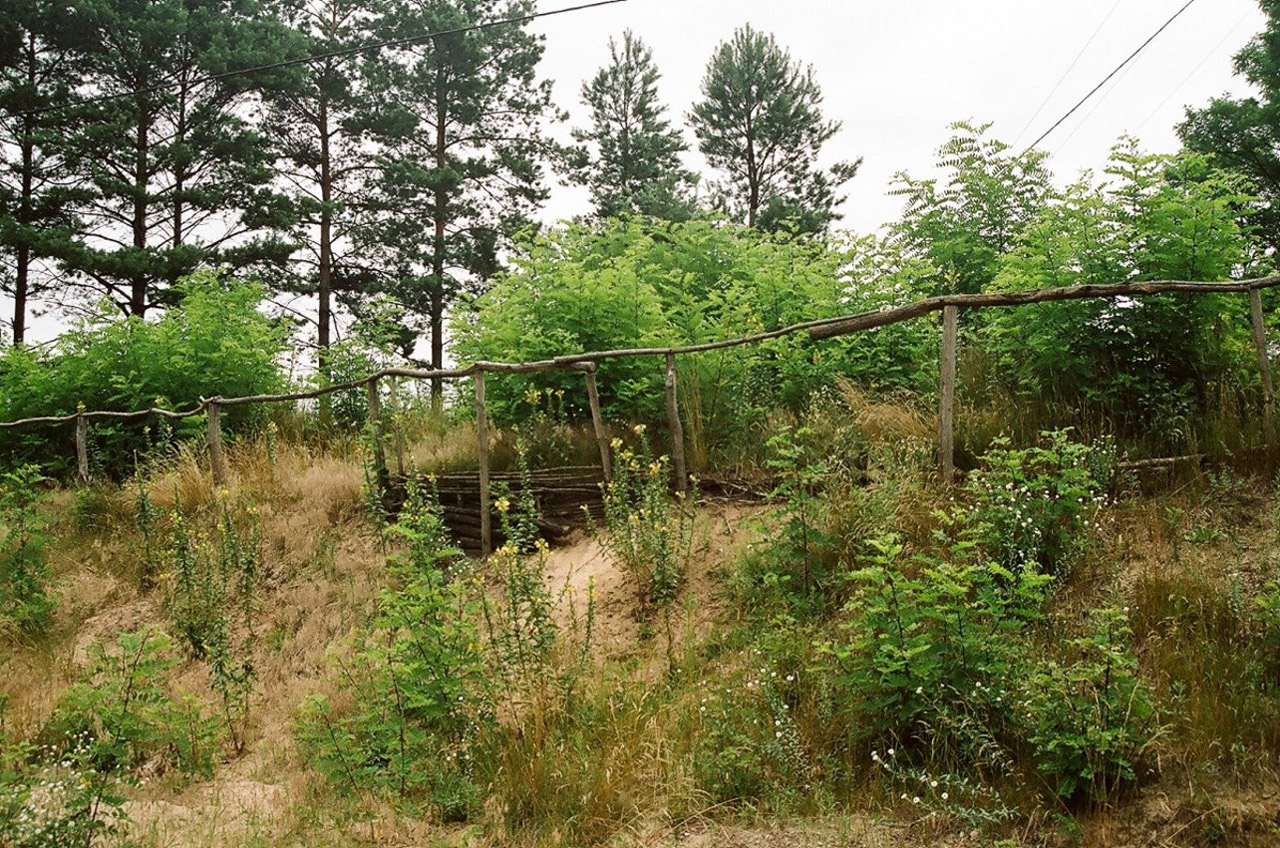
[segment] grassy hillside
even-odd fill
[[[4,579],[48,586],[49,614],[18,620],[8,587],[0,655],[0,845],[474,845],[1273,845],[1280,832],[1280,502],[1270,477],[1217,466],[1128,471],[1109,448],[1050,433],[1034,444],[996,444],[956,489],[933,480],[927,424],[914,408],[848,395],[830,409],[773,432],[751,499],[666,498],[666,466],[641,432],[626,432],[603,522],[554,551],[534,540],[520,497],[499,499],[512,545],[480,564],[451,551],[425,484],[394,525],[372,510],[359,445],[317,447],[271,435],[232,450],[230,485],[218,492],[192,452],[155,458],[134,480],[74,491],[23,480],[34,497],[5,500]],[[460,429],[420,427],[410,452],[424,471],[465,465],[469,441]]]

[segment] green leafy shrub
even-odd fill
[[[336,703],[321,695],[304,702],[296,732],[312,764],[342,790],[359,799],[371,793],[436,808],[445,820],[466,819],[481,798],[474,774],[474,750],[480,730],[493,720],[478,626],[480,613],[463,580],[450,580],[447,566],[461,554],[449,546],[439,507],[427,488],[415,486],[392,532],[404,541],[406,550],[388,563],[400,586],[380,594],[377,613],[371,626],[357,637],[350,660],[337,660],[341,701]]]
[[[95,643],[88,648],[91,664],[84,678],[64,692],[40,735],[50,746],[83,746],[84,761],[99,773],[124,776],[153,759],[187,774],[211,775],[221,739],[217,720],[206,715],[202,704],[194,696],[170,693],[166,676],[179,662],[173,641],[161,631],[148,629],[121,634],[113,645]]]
[[[1062,661],[1045,652],[1032,626],[1041,619],[1053,579],[1028,565],[1017,572],[975,556],[973,542],[959,542],[943,557],[916,555],[914,563],[903,563],[903,545],[893,538],[872,540],[868,566],[854,573],[855,593],[834,638],[818,645],[826,658],[817,670],[827,679],[834,710],[844,726],[874,746],[873,761],[892,772],[891,777],[930,805],[947,799],[920,793],[921,780],[938,781],[962,802],[966,817],[976,820],[1008,813],[999,791],[975,792],[974,776],[1019,778],[1019,763],[1031,762],[1055,796],[1070,801],[1101,801],[1140,778],[1152,746],[1161,733],[1149,688],[1139,679],[1124,613],[1109,609],[1096,612],[1089,633],[1068,642]],[[884,752],[897,757],[890,770]]]
[[[43,630],[49,626],[54,603],[48,592],[49,571],[45,559],[45,552],[49,542],[45,529],[48,519],[37,507],[40,495],[39,486],[45,479],[34,465],[23,465],[14,470],[0,472],[0,526],[5,534],[0,541],[0,633],[9,628],[26,633]]]
[[[1108,429],[1149,439],[1156,450],[1185,447],[1188,421],[1234,395],[1237,401],[1254,393],[1246,297],[1207,293],[1122,300],[1081,300],[992,313],[979,343],[991,356],[990,381],[1012,390],[1023,402],[1049,403],[1059,421],[1065,414],[1107,422]],[[1253,264],[1258,252],[1249,231],[1248,213],[1254,202],[1243,180],[1196,154],[1165,156],[1143,154],[1131,137],[1114,146],[1104,179],[1087,177],[1033,211],[1016,241],[998,258],[994,288],[1004,290],[1156,280],[1217,281],[1267,272]]]
[[[78,408],[132,411],[157,405],[174,409],[195,406],[203,397],[266,394],[282,388],[283,378],[276,363],[285,343],[285,329],[257,309],[266,291],[260,286],[224,280],[212,272],[198,272],[174,288],[181,302],[155,320],[122,319],[108,304],[80,320],[49,349],[13,348],[0,357],[0,419],[11,420],[30,416],[74,414]],[[145,421],[133,422],[94,422],[91,429],[93,461],[110,474],[126,469],[137,451],[165,434],[160,428],[149,430]],[[36,461],[52,471],[69,471],[67,445],[73,444],[72,424],[58,427],[0,432],[0,451],[20,461]],[[227,408],[222,424],[235,432],[265,415],[261,406]],[[199,419],[185,419],[173,436],[201,435],[204,424]]]
[[[1028,658],[1023,638],[1026,624],[1040,619],[1052,579],[1028,567],[1015,572],[976,556],[972,542],[956,543],[943,558],[917,555],[913,563],[903,563],[904,546],[895,536],[869,540],[868,566],[851,573],[854,594],[846,606],[847,619],[838,627],[840,639],[823,645],[835,689],[845,692],[846,720],[869,740],[928,748],[930,757],[971,762],[994,751],[989,743],[1007,722],[1006,687],[1024,671]]]
[[[806,427],[795,431],[785,426],[767,442],[771,457],[765,463],[777,481],[769,495],[775,506],[766,522],[771,531],[765,540],[754,544],[733,575],[733,584],[740,604],[754,612],[768,612],[778,607],[789,608],[798,607],[801,612],[820,612],[837,587],[833,568],[835,553],[833,541],[828,534],[830,501],[821,490],[834,469],[806,443],[810,432]]]
[[[1036,765],[1061,798],[1072,800],[1103,801],[1121,786],[1134,783],[1149,756],[1152,744],[1161,732],[1149,689],[1138,677],[1137,662],[1128,645],[1131,632],[1125,613],[1112,607],[1093,611],[1090,633],[1069,642],[1071,662],[1044,662],[1023,679],[1019,699],[1025,714],[1025,735],[1033,750]]]
[[[1007,569],[1019,570],[1029,566],[1055,576],[1066,574],[1085,546],[1109,481],[1111,454],[1105,449],[1070,441],[1068,430],[1042,432],[1040,445],[1014,449],[1007,438],[998,438],[964,485],[974,504],[969,518],[985,551]]]

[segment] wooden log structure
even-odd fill
[[[221,487],[225,485],[227,480],[227,472],[223,448],[220,419],[220,403],[215,399],[207,402],[208,422],[208,443],[211,471],[215,486]]]
[[[603,419],[595,369],[585,372],[585,379],[594,432],[600,454],[603,477],[606,482],[612,481],[613,476],[609,437]]]
[[[943,321],[940,372],[940,393],[938,427],[938,457],[940,477],[944,486],[954,483],[954,402],[956,375],[956,354],[958,319],[958,307],[948,304],[943,311]]]
[[[1274,393],[1265,323],[1260,290],[1256,288],[1249,291],[1252,332],[1263,392],[1265,441],[1269,444],[1275,439],[1275,408]]]
[[[75,438],[77,459],[78,481],[82,486],[90,482],[88,451],[88,421],[82,413],[76,416],[76,429]]]
[[[490,495],[495,487],[508,492],[515,498],[526,491],[532,496],[539,515],[538,526],[543,536],[550,541],[562,541],[576,529],[587,525],[588,519],[600,522],[603,518],[602,491],[603,473],[597,466],[571,466],[531,471],[524,475],[517,472],[489,472]],[[434,475],[428,485],[433,487],[441,506],[445,523],[454,542],[469,553],[482,552],[484,511],[481,507],[480,475],[473,472]],[[494,525],[493,506],[489,505],[490,543],[495,549],[506,540]],[[407,484],[407,480],[396,479],[393,483]]]
[[[396,459],[395,471],[398,476],[405,477],[405,443],[398,394],[398,378],[392,376],[388,381],[388,403],[393,445]]]
[[[474,377],[474,384],[476,408],[479,472],[478,470],[480,541],[480,552],[482,557],[486,557],[493,551],[489,466],[489,443],[487,413],[485,402],[485,379],[484,372],[478,372]]]
[[[388,472],[383,441],[383,425],[377,377],[370,379],[367,383],[367,408],[369,435],[372,442],[373,456],[376,474],[380,480],[385,480]]]
[[[172,410],[155,407],[130,411],[98,410],[32,417],[0,423],[0,431],[35,425],[75,423],[78,437],[87,420],[136,420],[151,416],[178,420],[209,413],[209,446],[213,476],[219,486],[226,482],[226,468],[222,450],[219,416],[221,408],[262,403],[279,403],[322,398],[333,393],[373,385],[381,378],[429,379],[434,381],[475,377],[482,383],[484,373],[519,374],[558,370],[576,370],[589,374],[589,395],[597,363],[611,359],[641,356],[665,356],[667,367],[666,390],[669,422],[673,436],[672,452],[678,486],[683,490],[687,484],[682,430],[675,394],[675,355],[731,348],[802,332],[817,341],[907,321],[935,311],[944,311],[944,336],[947,310],[1019,306],[1037,303],[1096,298],[1135,298],[1162,294],[1249,293],[1254,340],[1263,384],[1265,425],[1270,439],[1274,439],[1274,395],[1259,291],[1280,286],[1280,275],[1229,282],[1203,282],[1171,280],[1046,288],[1022,291],[950,295],[933,297],[887,309],[802,322],[766,332],[694,345],[653,348],[633,348],[569,354],[535,362],[511,363],[480,361],[463,367],[447,369],[386,368],[368,376],[307,391],[207,399],[187,410]],[[942,416],[940,408],[939,448],[941,461],[945,451]],[[599,440],[604,427],[593,407],[593,422]],[[607,451],[602,448],[602,464],[606,474],[610,471]],[[397,471],[403,471],[403,459],[397,454]]]
[[[675,486],[678,492],[683,493],[687,491],[688,483],[684,446],[684,436],[678,408],[676,359],[674,353],[667,352],[666,357],[665,390],[675,481]]]
[[[633,348],[564,355],[547,360],[522,363],[477,362],[462,368],[432,370],[401,368],[388,368],[358,379],[337,383],[313,390],[280,394],[266,394],[217,399],[220,405],[227,407],[259,403],[289,402],[319,398],[332,393],[360,388],[373,378],[402,377],[409,379],[463,379],[481,372],[509,374],[559,370],[589,370],[592,363],[617,358],[705,352],[754,343],[804,331],[815,341],[898,323],[941,310],[949,304],[963,308],[1008,307],[1041,302],[1096,298],[1140,297],[1154,294],[1245,292],[1280,287],[1280,275],[1231,282],[1153,281],[1149,282],[1059,287],[1024,291],[934,297],[889,309],[803,322],[763,333],[694,345],[653,348]],[[85,418],[127,420],[152,416],[183,419],[204,413],[204,402],[190,409],[177,411],[155,407],[127,412],[103,410],[84,412]],[[0,423],[0,430],[32,425],[70,423],[80,412],[63,415],[38,416]]]

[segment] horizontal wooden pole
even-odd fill
[[[939,296],[884,310],[869,312],[830,322],[809,330],[810,339],[821,340],[901,322],[952,306],[959,308],[1011,307],[1046,302],[1101,298],[1138,297],[1174,293],[1200,294],[1255,291],[1280,285],[1280,275],[1229,283],[1217,282],[1162,281],[1056,287],[1019,291]]]
[[[805,331],[813,341],[826,339],[910,320],[953,305],[959,308],[1009,307],[1044,302],[1097,298],[1137,297],[1171,293],[1199,294],[1254,291],[1280,286],[1280,275],[1230,282],[1159,281],[1063,287],[1008,292],[939,296],[883,310],[796,323],[773,331],[694,345],[621,349],[564,355],[547,360],[521,363],[477,362],[461,368],[435,370],[391,368],[354,380],[301,392],[206,399],[192,409],[176,411],[153,407],[129,412],[101,411],[32,417],[0,423],[0,430],[32,425],[70,423],[81,413],[87,419],[128,420],[152,415],[181,420],[202,414],[211,401],[225,407],[315,399],[337,392],[361,388],[376,378],[399,377],[410,379],[463,379],[483,373],[514,374],[561,370],[593,371],[601,361],[619,358],[699,353],[750,344]]]

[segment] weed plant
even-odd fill
[[[997,438],[965,485],[965,493],[972,501],[972,513],[968,516],[989,555],[1006,568],[1017,570],[1031,564],[1044,573],[1063,576],[1084,550],[1110,480],[1112,453],[1107,446],[1096,447],[1071,441],[1067,430],[1041,432],[1039,445],[1016,449],[1006,437]]]
[[[222,730],[217,719],[207,715],[201,701],[188,694],[172,694],[168,685],[169,674],[180,661],[174,642],[160,630],[147,629],[121,634],[113,644],[95,643],[89,647],[90,666],[85,676],[62,695],[40,734],[50,754],[60,757],[73,750],[73,759],[106,776],[129,777],[144,765],[156,765],[190,775],[211,776],[219,747]]]
[[[415,485],[392,533],[404,543],[404,551],[391,558],[388,566],[400,585],[381,594],[373,622],[355,638],[349,658],[334,658],[339,672],[339,702],[320,694],[305,701],[297,726],[298,737],[311,762],[349,797],[362,800],[389,798],[417,807],[435,808],[444,820],[464,820],[479,804],[480,792],[474,773],[474,753],[479,733],[494,721],[480,640],[478,606],[466,579],[455,579],[451,567],[461,554],[449,546],[439,506],[429,489]]]
[[[261,535],[254,506],[239,505],[240,519],[229,492],[219,493],[218,524],[212,537],[193,528],[191,519],[175,510],[170,520],[168,609],[175,628],[191,658],[208,662],[211,687],[219,697],[222,717],[235,753],[242,752],[245,742],[245,724],[257,675],[249,655],[258,607],[258,588],[261,553]]]
[[[644,426],[638,425],[634,430],[640,444],[634,450],[615,439],[614,479],[603,486],[604,534],[599,534],[603,546],[626,572],[635,590],[642,609],[648,613],[668,608],[675,599],[685,575],[691,553],[694,504],[689,496],[682,493],[672,498],[670,491],[671,468],[667,456],[654,457],[644,438]]]
[[[0,539],[0,634],[7,630],[29,634],[45,630],[50,626],[54,603],[48,588],[50,577],[45,555],[50,541],[46,532],[48,517],[39,509],[40,487],[45,479],[34,465],[23,465],[14,470],[0,473],[0,526],[5,534]]]

